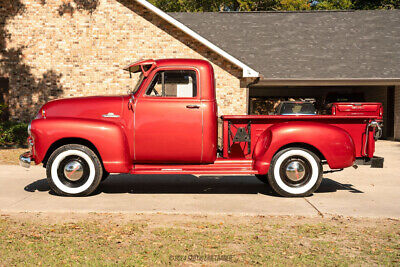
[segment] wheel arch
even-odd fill
[[[336,126],[325,123],[316,122],[295,121],[276,124],[265,130],[260,136],[255,146],[253,155],[254,167],[260,174],[267,174],[269,169],[270,164],[274,156],[281,150],[291,147],[300,147],[312,151],[322,160],[326,160],[330,168],[335,169],[339,169],[349,167],[354,163],[355,157],[355,146],[351,136],[343,129]]]
[[[94,144],[88,140],[83,138],[70,137],[68,138],[62,138],[52,143],[46,153],[42,162],[43,162],[43,167],[45,167],[46,169],[47,163],[47,162],[53,152],[59,148],[65,145],[72,144],[76,144],[83,145],[87,147],[93,151],[99,158],[100,161],[104,169],[103,161],[100,154],[98,150]]]
[[[306,143],[298,142],[293,142],[295,143],[290,143],[283,146],[277,150],[274,154],[274,156],[281,151],[286,149],[289,148],[302,148],[312,152],[321,160],[326,160],[326,159],[322,152],[314,146],[310,144]]]

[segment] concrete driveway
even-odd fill
[[[199,177],[188,175],[154,175],[149,176],[139,175],[134,176],[124,175],[113,176],[103,183],[95,195],[83,198],[70,198],[55,196],[49,189],[45,176],[45,170],[41,167],[34,167],[30,169],[24,169],[18,166],[0,166],[0,212],[75,212],[122,213],[159,213],[203,214],[284,215],[316,216],[337,215],[361,217],[381,217],[400,218],[400,142],[379,141],[377,145],[377,155],[385,157],[385,169],[372,169],[368,166],[360,166],[358,170],[350,168],[338,173],[324,175],[324,179],[320,188],[313,196],[306,198],[289,199],[276,196],[269,187],[260,182],[253,176]]]

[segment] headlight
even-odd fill
[[[31,123],[29,123],[27,131],[29,136],[31,136]]]

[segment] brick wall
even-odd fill
[[[394,121],[394,136],[395,140],[400,141],[400,86],[396,86],[395,91],[395,102]]]
[[[14,3],[21,1],[21,7],[10,16],[5,17],[4,38],[5,49],[1,52],[0,76],[9,78],[9,104],[12,118],[26,120],[30,119],[42,104],[54,98],[97,95],[125,94],[136,83],[122,68],[131,62],[149,58],[197,58],[209,60],[214,66],[217,84],[217,97],[220,114],[246,114],[246,81],[240,78],[242,71],[190,37],[131,0],[5,0]]]

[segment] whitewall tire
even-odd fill
[[[76,144],[71,144],[69,145],[65,145],[55,150],[51,155],[47,163],[46,169],[48,182],[52,190],[59,195],[66,196],[85,196],[89,195],[95,191],[101,182],[103,175],[103,170],[102,165],[97,155],[92,150],[85,146]]]
[[[268,179],[269,183],[276,193],[282,196],[289,197],[302,197],[311,195],[321,184],[323,171],[320,159],[311,151],[301,148],[288,148],[279,152],[273,157],[268,175]]]

